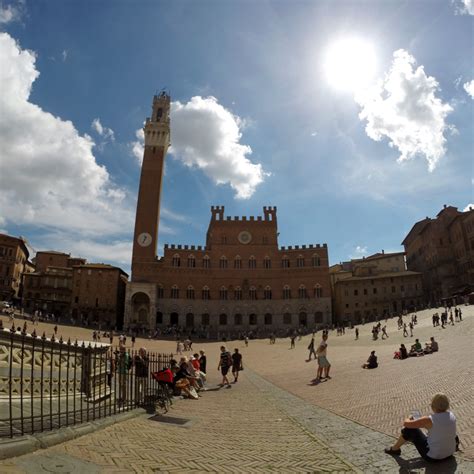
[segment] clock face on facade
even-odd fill
[[[251,233],[247,231],[243,231],[238,234],[238,239],[240,243],[245,244],[249,244],[252,239]]]
[[[145,232],[140,234],[139,235],[137,238],[137,242],[140,246],[145,247],[149,246],[151,244],[152,240],[152,236],[148,233]]]

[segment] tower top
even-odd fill
[[[145,138],[145,146],[169,146],[170,124],[170,95],[164,90],[153,97],[152,110],[152,116],[146,119],[144,130]]]

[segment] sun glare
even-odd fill
[[[338,90],[352,91],[356,91],[368,85],[375,74],[376,66],[376,60],[374,48],[370,43],[358,38],[345,38],[334,43],[327,49],[324,65],[324,69],[329,83]]]

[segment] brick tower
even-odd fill
[[[138,197],[134,235],[132,261],[132,281],[141,281],[146,272],[147,264],[155,261],[157,249],[158,229],[160,209],[160,202],[164,162],[170,141],[170,120],[169,116],[170,106],[170,97],[165,91],[153,97],[152,114],[151,118],[147,118],[144,128],[144,136],[145,144]]]

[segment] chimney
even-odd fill
[[[444,203],[443,208],[446,209],[447,205],[445,204]]]
[[[384,254],[384,249],[382,249],[382,254]]]

